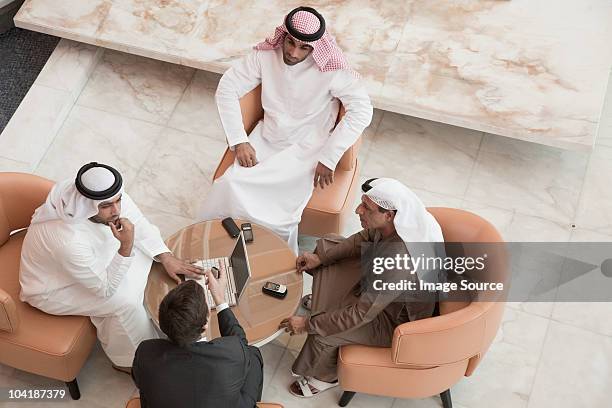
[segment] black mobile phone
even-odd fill
[[[233,219],[230,217],[228,217],[222,220],[222,224],[225,229],[232,238],[237,238],[240,234],[240,230]]]
[[[254,236],[251,224],[249,223],[244,223],[242,224],[241,225],[241,229],[246,243],[250,243],[254,240]]]
[[[264,285],[262,288],[263,293],[277,298],[284,299],[287,294],[287,286],[268,281]]]

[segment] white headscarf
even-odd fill
[[[32,218],[31,224],[60,219],[67,223],[80,223],[94,216],[98,213],[98,205],[103,202],[112,201],[123,193],[123,185],[118,193],[111,197],[101,200],[94,200],[86,197],[79,192],[74,181],[69,179],[58,183],[53,186],[44,204],[37,208]],[[115,182],[115,175],[108,169],[101,167],[94,167],[82,173],[81,180],[82,184],[91,191],[103,191],[109,189]]]
[[[410,243],[415,242],[444,242],[444,240],[440,226],[434,217],[429,213],[420,199],[406,186],[397,180],[389,178],[379,178],[369,183],[372,187],[369,191],[364,194],[381,207],[387,210],[397,210],[394,219],[394,225],[398,234],[404,242]]]
[[[443,243],[444,239],[441,228],[437,221],[428,211],[420,199],[406,186],[397,180],[389,178],[379,178],[370,182],[371,189],[364,194],[381,207],[387,210],[397,210],[393,221],[397,233],[403,241],[412,258],[423,256],[427,258],[444,257],[445,253],[444,245],[434,243]],[[437,274],[429,274],[430,271],[423,267],[417,270],[417,275],[420,279],[437,280]]]

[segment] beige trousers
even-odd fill
[[[317,334],[309,334],[305,343],[292,367],[293,373],[305,376],[312,376],[322,381],[331,382],[337,380],[337,361],[339,347],[343,345],[355,344],[385,347],[390,347],[395,326],[383,312],[370,322],[355,329],[324,337]],[[328,266],[320,267],[312,271],[313,277],[312,316],[345,307],[357,302],[358,298],[355,294],[355,289],[361,278],[360,262],[359,258],[351,258]]]

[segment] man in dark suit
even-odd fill
[[[137,349],[133,364],[132,375],[140,392],[141,406],[151,408],[184,408],[225,407],[254,408],[261,397],[263,382],[263,361],[258,348],[248,345],[245,333],[226,302],[225,289],[227,282],[226,271],[221,271],[218,280],[207,270],[206,275],[207,283],[217,308],[217,317],[222,337],[208,341],[204,336],[210,315],[203,288],[195,281],[184,282],[169,292],[163,300],[159,309],[160,326],[169,339],[155,339],[143,341]]]

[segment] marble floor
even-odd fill
[[[612,60],[612,48],[608,45],[612,34],[612,3],[608,0],[443,0],[409,0],[395,1],[373,0],[321,0],[308,3],[321,11],[351,63],[363,76],[376,108],[509,137],[565,148],[590,151],[594,143]],[[27,0],[15,18],[16,26],[73,40],[213,72],[221,73],[259,41],[270,35],[288,11],[303,3],[297,0],[283,1],[256,0],[247,2],[204,0]]]
[[[0,136],[0,171],[25,171],[57,180],[73,176],[84,162],[95,160],[114,165],[124,174],[127,189],[146,215],[159,226],[165,236],[196,220],[196,212],[211,184],[212,173],[226,145],[213,100],[218,74],[62,40],[4,132]],[[597,142],[592,153],[568,151],[378,110],[364,136],[361,151],[362,177],[393,176],[411,186],[427,205],[463,208],[479,214],[494,223],[508,241],[612,241],[612,192],[609,187],[612,170],[612,90],[608,91]],[[542,408],[609,407],[612,370],[612,303],[524,303],[508,304],[500,330],[485,359],[472,377],[465,378],[452,389],[455,408]],[[32,404],[0,402],[0,407],[121,407],[136,390],[130,378],[111,369],[109,362],[98,346],[78,377],[83,399],[60,403]],[[305,338],[283,336],[262,348],[265,364],[264,400],[283,403],[286,407],[334,407],[341,391],[335,388],[312,400],[295,400],[286,390],[291,379],[289,369]],[[357,394],[350,407],[440,408],[440,399],[404,400]],[[0,365],[0,385],[11,387],[34,385],[61,385],[61,383]],[[357,219],[345,232],[358,230]],[[303,248],[312,244],[312,240],[302,239]]]

